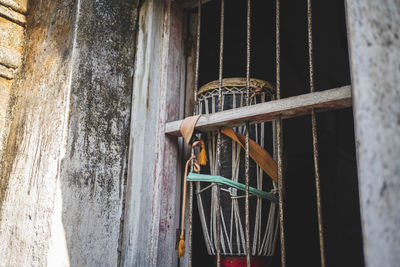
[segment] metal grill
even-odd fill
[[[247,2],[246,27],[247,31],[246,38],[246,83],[245,98],[241,88],[233,86],[227,87],[223,86],[224,40],[225,1],[221,0],[220,27],[218,73],[218,89],[199,94],[198,90],[199,72],[202,7],[202,1],[198,0],[197,18],[195,67],[194,78],[195,89],[194,93],[195,115],[205,113],[204,108],[200,103],[204,103],[208,99],[218,100],[218,112],[223,110],[225,96],[241,93],[246,106],[252,105],[250,95],[254,93],[254,89],[250,87],[251,73],[251,10],[252,0],[242,0]],[[285,208],[284,204],[285,194],[285,183],[283,173],[283,152],[282,115],[278,114],[273,122],[274,150],[274,155],[278,168],[278,179],[277,186],[279,194],[279,216],[281,252],[281,260],[282,266],[286,266],[285,225]],[[210,253],[216,253],[216,265],[221,266],[221,255],[225,253],[228,247],[221,247],[221,238],[224,238],[223,233],[227,230],[220,227],[226,227],[222,214],[220,200],[220,190],[230,190],[222,188],[216,183],[202,189],[197,181],[196,195],[211,188],[215,202],[215,231],[214,236],[216,240],[213,247],[211,237],[206,238],[207,247]],[[326,267],[323,224],[320,185],[316,112],[312,106],[311,110],[312,132],[317,206],[321,267]],[[244,120],[241,128],[245,135],[245,198],[245,236],[243,255],[246,255],[246,264],[250,267],[251,247],[250,241],[249,194],[250,173],[249,138],[250,120]],[[276,60],[276,95],[267,95],[272,99],[281,100],[280,33],[280,0],[276,0],[275,42]],[[312,2],[307,0],[307,31],[308,37],[309,83],[311,93],[315,92],[314,76],[312,21]],[[191,181],[189,193],[189,235],[188,246],[189,256],[188,264],[192,266],[193,197],[194,191],[193,185]],[[221,133],[220,128],[215,135],[207,134],[216,139],[215,172],[220,175],[221,163]],[[194,149],[191,154],[194,155]]]

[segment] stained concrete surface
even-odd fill
[[[66,154],[61,166],[63,210],[62,220],[65,228],[68,245],[72,266],[116,266],[118,259],[118,246],[125,188],[127,153],[128,149],[132,87],[133,63],[137,1],[89,1],[81,1],[76,39],[76,56],[72,70],[71,90]]]
[[[4,151],[7,137],[9,131],[10,117],[12,112],[11,105],[12,107],[13,92],[12,90],[13,80],[16,76],[21,63],[21,59],[23,51],[24,39],[24,25],[18,24],[3,14],[1,10],[5,9],[8,10],[13,10],[11,6],[13,6],[19,11],[11,11],[25,19],[26,8],[27,10],[27,4],[26,0],[16,2],[12,0],[0,0],[0,162]]]
[[[14,82],[11,106],[13,112],[10,120],[11,130],[6,140],[0,171],[0,266],[115,266],[118,262],[119,238],[124,196],[126,151],[128,142],[134,53],[137,1],[41,0],[32,0],[29,4],[26,31],[26,43],[20,72]]]
[[[15,100],[13,108],[14,112],[3,158],[1,163],[0,202],[1,211],[0,218],[0,240],[0,256],[2,266],[43,266],[47,264],[48,251],[50,247],[53,225],[59,215],[54,212],[56,208],[56,201],[61,195],[57,182],[59,178],[59,162],[63,140],[63,132],[68,91],[68,83],[71,60],[72,38],[75,4],[71,1],[54,1],[47,3],[43,1],[32,1],[30,7],[32,12],[28,19],[27,40],[24,61],[19,78],[15,80],[13,88]]]
[[[366,266],[399,266],[400,258],[400,233],[398,229],[400,224],[400,96],[400,36],[400,9],[398,0],[366,1],[351,1],[346,1],[353,91],[355,124],[361,212]]]

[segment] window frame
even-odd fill
[[[194,46],[186,47],[187,23],[190,19],[188,10],[196,7],[197,0],[145,0],[140,9],[134,74],[131,131],[128,166],[128,179],[125,203],[125,210],[122,235],[121,265],[178,266],[179,262],[184,266],[188,266],[188,253],[180,261],[177,257],[177,229],[179,228],[182,178],[182,161],[188,154],[179,135],[179,125],[183,118],[192,115],[194,80],[192,78],[194,61],[189,58],[195,54]],[[285,118],[308,115],[314,107],[319,111],[327,111],[352,106],[351,85],[263,103],[254,106],[237,108],[234,112],[228,111],[202,116],[196,127],[200,130],[209,130],[220,126],[244,124],[248,120],[256,118],[257,122],[275,120],[280,114]],[[138,182],[143,183],[147,181],[153,190],[139,193],[135,188]],[[146,147],[138,141],[137,132],[144,138],[148,138],[144,142],[150,142],[154,151],[146,152]],[[139,232],[138,224],[145,224],[145,231]],[[151,131],[140,130],[140,127],[156,127]],[[146,157],[150,155],[150,158],[137,162],[138,157]],[[145,177],[143,169],[149,169],[146,173],[151,175]],[[142,214],[143,209],[148,210],[148,214]],[[138,120],[146,125],[137,125]],[[149,100],[152,96],[158,99]],[[144,101],[134,101],[139,98]],[[204,3],[212,0],[203,0]]]

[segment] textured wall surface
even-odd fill
[[[366,266],[399,266],[400,257],[400,114],[400,5],[398,0],[387,0],[377,1],[371,0],[361,1],[346,0],[353,91],[355,123],[361,211]]]
[[[48,249],[52,246],[52,237],[55,230],[56,221],[62,227],[60,220],[61,216],[60,209],[59,165],[63,143],[63,131],[65,124],[72,49],[74,15],[77,5],[72,1],[63,1],[31,1],[30,6],[31,13],[28,17],[26,39],[26,47],[24,61],[18,78],[14,80],[13,90],[15,101],[13,108],[14,112],[3,158],[1,163],[0,182],[0,205],[1,209],[0,218],[0,256],[2,266],[43,266],[47,264]],[[59,241],[60,246],[59,253],[61,263],[67,259],[67,252],[64,243],[65,237],[60,236]]]
[[[12,88],[13,80],[15,77],[21,64],[21,59],[23,51],[24,37],[24,28],[26,21],[25,15],[27,11],[27,0],[13,1],[15,0],[0,0],[0,162],[5,148],[6,138],[8,134],[10,119],[12,111],[11,107],[13,97]]]
[[[26,44],[22,58],[22,66],[12,88],[13,100],[10,108],[14,111],[10,120],[10,133],[5,142],[0,173],[0,266],[117,266],[124,193],[126,151],[128,145],[137,4],[136,0],[125,1],[55,0],[32,0],[29,4],[29,14],[26,19]],[[0,5],[0,16],[11,17],[7,12],[18,10],[22,12],[25,1],[0,0],[0,4],[6,1],[9,7],[4,11]],[[20,26],[24,17],[16,17],[12,20]]]
[[[81,1],[76,39],[76,59],[72,68],[71,93],[69,109],[69,118],[66,155],[62,162],[61,181],[63,215],[62,219],[66,234],[69,253],[74,256],[71,260],[71,266],[116,266],[118,258],[118,247],[125,186],[127,152],[128,150],[134,55],[135,26],[137,10],[136,1],[105,0],[99,1]]]

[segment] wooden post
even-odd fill
[[[398,1],[390,0],[346,0],[346,7],[348,34],[350,53],[356,139],[361,211],[361,215],[363,230],[364,250],[366,266],[398,266],[400,261],[400,113],[400,74],[399,70],[400,62],[400,12]]]

